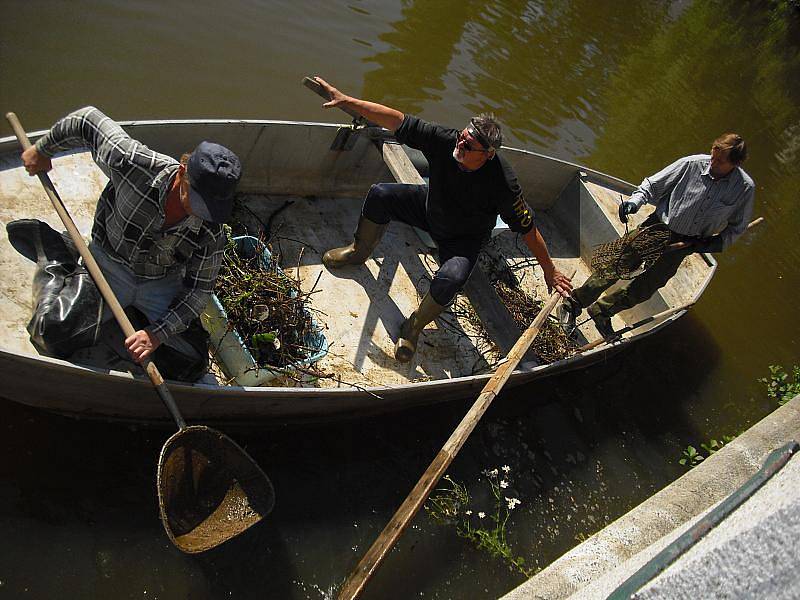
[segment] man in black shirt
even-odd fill
[[[501,128],[493,116],[483,114],[473,118],[464,130],[447,129],[383,105],[347,96],[317,76],[317,81],[331,99],[322,106],[347,108],[394,133],[398,141],[423,152],[430,166],[429,185],[389,184],[373,185],[366,197],[352,244],[327,251],[322,259],[328,269],[363,263],[373,251],[390,221],[398,220],[429,232],[439,248],[440,267],[419,306],[403,323],[394,356],[403,363],[413,358],[420,331],[435,318],[463,287],[476,263],[482,245],[490,236],[499,214],[511,230],[520,233],[543,269],[547,285],[567,297],[572,289],[570,279],[555,267],[543,238],[533,223],[533,213],[525,201],[513,169],[497,152],[502,142]]]

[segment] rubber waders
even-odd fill
[[[419,336],[425,326],[432,321],[444,310],[445,306],[438,304],[428,292],[423,298],[419,306],[404,322],[401,327],[399,338],[395,346],[395,358],[401,362],[406,362],[410,361],[416,351],[416,347]]]
[[[388,224],[377,224],[361,216],[355,233],[353,243],[344,247],[332,249],[325,252],[322,259],[324,264],[327,268],[338,268],[348,265],[363,264],[371,254],[379,242]]]

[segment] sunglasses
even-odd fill
[[[470,139],[470,134],[465,131],[467,130],[462,130],[458,135],[458,143],[465,145],[467,151],[472,152],[477,152],[488,153],[488,150],[482,147],[474,147]]]

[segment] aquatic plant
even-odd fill
[[[506,465],[501,468],[482,471],[491,494],[492,506],[482,510],[472,507],[472,499],[466,486],[445,475],[444,486],[434,491],[425,505],[425,510],[434,522],[441,525],[454,527],[457,535],[470,541],[476,547],[487,552],[490,556],[503,560],[511,570],[515,570],[527,577],[534,572],[525,566],[525,559],[515,555],[507,540],[507,524],[512,511],[522,503],[520,499],[506,495],[511,482],[510,467]]]
[[[706,453],[705,455],[701,454],[694,446],[689,445],[683,450],[682,457],[678,462],[682,465],[691,468],[695,466],[716,452],[735,439],[737,435],[724,435],[719,439],[712,439],[707,442],[701,443],[700,446]]]
[[[767,397],[776,400],[780,407],[800,393],[800,366],[796,365],[792,367],[791,375],[780,365],[769,365],[770,376],[757,379],[767,386]],[[694,446],[689,445],[682,452],[682,456],[678,462],[688,468],[692,468],[713,454],[732,441],[737,436],[725,435],[718,439],[712,439],[706,443],[701,443],[700,446],[707,454],[700,453]]]
[[[706,458],[698,452],[694,446],[690,445],[683,450],[682,457],[678,462],[682,465],[691,468],[702,462]]]
[[[701,446],[708,454],[709,456],[719,450],[725,445],[729,443],[734,440],[736,436],[724,435],[720,440],[712,439],[707,443],[702,443]]]
[[[791,381],[789,375],[781,365],[769,365],[770,374],[769,378],[759,378],[758,381],[767,385],[767,396],[772,399],[776,400],[780,407],[800,393],[800,366],[796,365],[792,366]]]

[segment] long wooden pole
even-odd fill
[[[578,354],[592,349],[606,343],[610,344],[620,339],[622,335],[629,332],[640,328],[647,324],[657,320],[662,320],[679,312],[689,310],[696,302],[689,302],[689,303],[651,315],[632,324],[624,327],[617,331],[611,336],[605,337],[586,344],[582,346],[578,349]]]
[[[678,242],[667,245],[666,251],[672,251],[685,248],[694,244],[694,242]],[[764,217],[759,217],[747,224],[745,232],[756,226],[760,224],[764,221]]]
[[[365,586],[421,507],[456,456],[479,421],[494,399],[499,393],[539,332],[544,322],[555,307],[561,297],[559,293],[554,291],[531,324],[518,340],[508,354],[505,360],[486,384],[475,402],[376,540],[345,582],[338,596],[340,600],[349,600],[357,598],[362,592]]]

